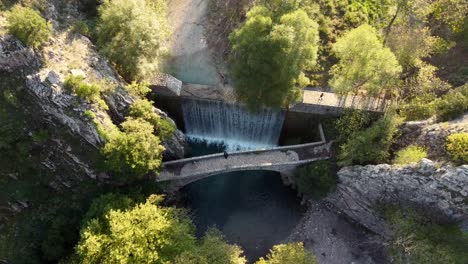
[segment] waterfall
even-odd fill
[[[184,100],[182,105],[184,121],[187,136],[193,140],[203,140],[210,144],[224,144],[227,150],[232,150],[255,149],[272,147],[277,145],[284,119],[284,112],[267,109],[263,109],[256,113],[249,112],[245,107],[238,105],[227,104],[220,102],[189,100]]]

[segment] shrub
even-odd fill
[[[437,108],[437,116],[439,121],[446,121],[454,119],[462,115],[468,111],[468,94],[463,94],[463,86],[462,88],[456,89],[450,91],[441,99],[436,102]],[[465,87],[468,87],[466,84]]]
[[[408,210],[392,208],[385,211],[385,218],[391,229],[391,233],[394,234],[390,246],[390,252],[396,264],[411,263],[417,264],[436,263],[441,263],[464,264],[468,258],[468,252],[465,247],[468,243],[468,233],[461,231],[459,227],[455,224],[447,225],[438,224],[434,221],[426,218],[412,210]]]
[[[160,145],[160,139],[153,134],[153,126],[149,123],[141,119],[129,119],[121,124],[123,132],[117,133],[109,138],[102,150],[106,160],[106,164],[109,170],[115,173],[117,177],[127,181],[141,178],[151,171],[155,171],[161,164],[162,154],[164,147]]]
[[[335,121],[335,126],[339,141],[344,141],[350,137],[355,133],[367,127],[371,123],[372,119],[370,113],[366,111],[360,110],[350,109],[346,109],[343,114],[339,119]]]
[[[400,108],[400,115],[405,118],[406,121],[423,120],[428,119],[436,114],[436,106],[435,101],[431,102],[429,102],[425,100],[418,97],[406,104],[403,104]]]
[[[99,14],[99,18],[97,26],[97,43],[102,53],[108,57],[116,66],[117,70],[128,80],[135,80],[143,78],[146,73],[151,73],[157,70],[158,66],[158,59],[162,53],[162,43],[169,37],[169,30],[166,19],[166,1],[132,0],[105,0],[102,5],[98,8]]]
[[[79,75],[75,76],[70,74],[64,81],[64,88],[70,92],[73,92],[79,97],[98,104],[98,105],[104,109],[108,109],[107,104],[102,100],[100,96],[102,89],[99,85],[95,84],[88,84],[85,82],[83,77]]]
[[[331,163],[328,161],[318,161],[299,169],[296,174],[295,177],[298,192],[304,195],[309,198],[317,199],[322,197],[334,189],[337,182],[337,176],[333,173]]]
[[[7,18],[8,26],[8,32],[16,37],[24,43],[30,47],[37,48],[43,45],[47,41],[50,36],[51,32],[51,26],[38,12],[26,7],[15,6],[11,11]]]
[[[75,32],[80,34],[89,38],[92,38],[94,33],[93,30],[93,29],[90,25],[91,22],[81,20],[76,22],[75,22],[72,27],[72,32]]]
[[[414,162],[418,162],[422,159],[427,157],[427,152],[422,147],[411,145],[397,152],[394,161],[395,164],[403,164],[401,165],[408,164]]]
[[[339,161],[338,164],[345,166],[357,163],[357,164],[378,163],[385,162],[390,155],[389,151],[391,146],[398,131],[397,127],[400,125],[402,120],[392,113],[387,113],[386,115],[377,121],[370,127],[362,131],[357,132],[342,145],[340,145],[340,150],[338,156]]]
[[[126,86],[126,90],[131,94],[138,97],[145,97],[151,90],[149,87],[149,83],[145,82],[139,82],[133,81],[132,83]]]
[[[450,155],[454,161],[456,161],[464,163],[468,163],[468,133],[454,133],[456,134],[452,134],[447,137],[447,150]]]
[[[140,118],[152,124],[155,130],[156,134],[158,134],[162,140],[169,139],[174,133],[176,128],[174,124],[163,118],[162,118],[154,111],[153,102],[145,99],[139,99],[134,102],[130,107],[129,112],[129,116],[136,118]]]
[[[274,246],[270,252],[264,260],[263,256],[256,264],[316,264],[317,260],[315,256],[306,250],[304,248],[302,242],[298,243],[294,243],[284,244]]]

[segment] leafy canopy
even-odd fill
[[[370,26],[365,24],[349,31],[339,38],[333,46],[333,50],[339,60],[339,62],[332,67],[330,71],[332,78],[329,83],[333,90],[338,94],[346,95],[350,92],[356,92],[359,90],[366,90],[371,95],[376,95],[396,82],[402,69],[393,53],[388,48],[384,47],[375,30]]]
[[[158,137],[153,134],[154,129],[152,125],[146,121],[141,119],[132,119],[130,118],[121,124],[122,132],[118,132],[111,136],[102,149],[102,151],[106,159],[106,164],[108,168],[122,178],[127,179],[141,178],[146,174],[157,169],[161,164],[162,154],[164,147],[160,145],[160,141]]]
[[[35,48],[42,46],[48,39],[51,33],[51,24],[46,21],[38,12],[30,8],[18,6],[13,7],[7,18],[8,26],[7,25],[8,32],[16,37],[28,46]]]
[[[378,120],[370,127],[364,130],[358,131],[352,134],[352,135],[344,144],[340,145],[340,150],[338,156],[338,164],[345,166],[353,164],[381,163],[386,161],[390,155],[390,148],[398,131],[397,127],[403,121],[393,113],[387,113],[385,116]]]
[[[190,250],[195,246],[194,227],[189,218],[180,210],[170,207],[163,207],[157,204],[163,199],[152,195],[146,202],[127,210],[117,210],[111,209],[105,216],[105,220],[93,219],[88,222],[82,230],[80,240],[76,248],[76,252],[82,263],[149,263],[164,264],[169,263],[177,256],[186,250]]]
[[[166,12],[167,6],[166,1],[132,0],[104,0],[103,4],[99,8],[99,19],[97,27],[97,43],[103,54],[107,56],[116,66],[118,70],[126,79],[131,80],[141,79],[145,74],[153,72],[158,69],[158,59],[163,53],[162,45],[169,35],[169,30],[166,19]]]
[[[262,258],[255,264],[316,264],[317,262],[316,257],[312,254],[305,250],[302,243],[291,243],[287,244],[275,245],[268,255],[266,259]]]
[[[200,244],[195,249],[191,251],[187,251],[183,253],[176,258],[174,262],[176,264],[184,264],[188,263],[193,264],[246,264],[246,259],[242,256],[243,252],[239,246],[235,245],[231,245],[226,243],[222,234],[219,230],[215,229],[209,229],[205,234]]]
[[[251,9],[247,14],[247,20],[242,26],[231,34],[229,39],[232,45],[231,59],[232,63],[232,73],[235,80],[236,92],[239,99],[246,103],[249,108],[254,109],[264,106],[277,108],[297,101],[301,96],[301,88],[309,82],[303,72],[311,68],[316,63],[318,44],[318,24],[308,17],[307,13],[300,9],[280,16],[266,7],[260,5]]]

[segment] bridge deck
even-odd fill
[[[278,171],[282,168],[301,165],[313,161],[323,159],[328,159],[330,155],[330,148],[331,142],[327,143],[323,141],[313,143],[298,145],[288,146],[262,150],[233,152],[226,159],[222,153],[162,163],[164,164],[157,181],[167,181],[206,176],[225,172],[245,170],[274,170]]]

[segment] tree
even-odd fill
[[[157,169],[161,164],[161,155],[165,148],[160,145],[160,141],[158,137],[153,134],[154,127],[148,122],[141,119],[132,119],[130,118],[121,124],[123,132],[119,132],[109,138],[108,142],[103,147],[102,151],[106,159],[106,164],[111,171],[116,173],[118,176],[127,180],[134,178],[141,178],[146,174]]]
[[[316,264],[317,262],[316,257],[312,254],[305,250],[302,243],[290,243],[288,244],[277,245],[273,247],[273,248],[267,256],[267,259],[262,258],[255,264]]]
[[[106,214],[104,222],[97,219],[92,219],[82,228],[80,240],[76,248],[76,253],[81,259],[81,263],[147,263],[164,264],[169,263],[184,251],[192,250],[195,245],[194,226],[184,212],[176,208],[159,206],[162,197],[152,196],[145,202],[127,210],[111,210]]]
[[[98,8],[99,14],[99,20],[97,28],[97,43],[102,53],[108,57],[113,62],[120,73],[128,80],[142,79],[146,73],[154,72],[158,67],[158,59],[163,53],[162,45],[169,35],[169,30],[166,19],[166,1],[130,0],[105,0],[102,5]]]
[[[16,37],[28,46],[35,48],[42,46],[48,39],[51,33],[51,24],[46,21],[38,12],[30,8],[18,6],[13,7],[7,18],[8,26],[8,32]]]
[[[330,71],[332,78],[329,83],[333,90],[339,94],[346,95],[350,92],[356,92],[359,90],[366,90],[371,95],[376,95],[396,82],[402,70],[395,56],[388,48],[384,47],[375,30],[371,26],[364,24],[355,29],[349,31],[339,38],[333,46],[333,50],[339,60],[339,62],[332,67]]]
[[[231,245],[225,242],[224,238],[222,234],[219,230],[213,228],[208,230],[202,240],[200,245],[191,251],[187,251],[183,253],[175,259],[175,264],[184,264],[188,263],[193,264],[246,264],[246,259],[242,256],[243,252],[241,248],[236,245]]]
[[[299,169],[295,175],[296,183],[298,192],[308,197],[315,198],[320,198],[326,195],[329,191],[333,190],[337,182],[337,178],[332,169],[330,161],[317,161]]]
[[[390,148],[398,131],[397,127],[401,124],[401,119],[392,113],[387,113],[385,116],[378,120],[370,127],[364,130],[355,132],[344,144],[340,145],[340,150],[338,156],[338,164],[345,166],[354,164],[379,163],[384,162],[390,157]]]
[[[271,11],[264,6],[257,6],[248,12],[246,22],[231,34],[229,39],[232,45],[232,71],[235,81],[236,93],[239,99],[247,104],[248,108],[255,109],[264,106],[275,108],[288,105],[301,97],[301,89],[308,81],[303,72],[309,69],[315,64],[317,56],[318,30],[318,24],[310,19],[304,11],[300,9],[280,16]]]

